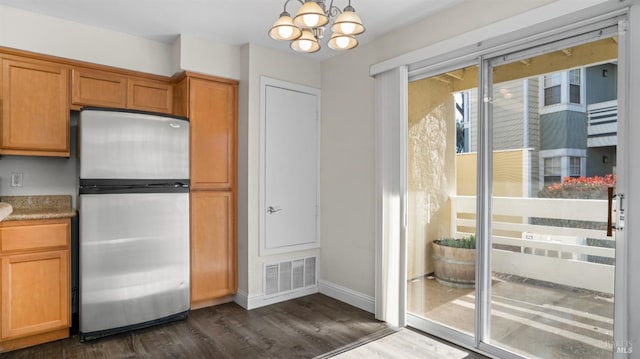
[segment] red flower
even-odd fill
[[[584,177],[565,177],[561,182],[546,186],[546,188],[539,192],[538,196],[548,198],[567,198],[590,199],[603,199],[607,197],[607,187],[612,187],[616,185],[617,175],[609,174],[604,176]]]

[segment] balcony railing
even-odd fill
[[[613,294],[614,280],[614,238],[606,236],[607,200],[559,199],[508,197],[493,197],[492,244],[492,271],[507,274],[605,293]],[[475,228],[476,197],[472,196],[451,196],[451,218],[455,219],[452,236],[460,237],[468,234],[469,228]],[[602,246],[588,245],[595,242]]]
[[[587,105],[588,121],[588,147],[617,146],[617,130],[618,108],[618,102],[616,100]]]

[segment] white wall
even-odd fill
[[[202,73],[211,74],[217,74],[217,76],[233,79],[240,79],[241,70],[240,63],[240,47],[219,43],[214,43],[204,40],[184,35],[180,35],[176,41],[180,44],[179,68],[182,70],[189,70]]]
[[[321,225],[322,241],[320,278],[326,285],[343,287],[370,297],[374,297],[374,257],[375,253],[374,238],[375,231],[374,218],[375,191],[374,184],[375,170],[374,145],[375,135],[374,131],[373,80],[368,74],[370,61],[376,57],[376,46],[372,45],[354,49],[352,53],[336,57],[323,63],[323,90],[321,146]]]
[[[422,48],[483,27],[496,22],[558,0],[534,0],[520,1],[498,0],[481,0],[477,1],[467,1],[447,9],[442,12],[383,36],[368,46],[373,46],[377,49],[375,58],[370,59],[369,65]],[[504,32],[510,32],[511,28],[504,28]],[[587,3],[592,0],[580,0]]]
[[[466,2],[448,9],[441,13],[400,29],[375,41],[344,54],[324,61],[322,65],[323,115],[321,153],[322,172],[321,183],[322,193],[321,230],[322,236],[321,279],[329,285],[347,288],[366,297],[374,297],[375,246],[374,235],[375,224],[374,209],[375,192],[374,123],[374,102],[373,81],[369,74],[369,67],[381,61],[433,44],[457,34],[467,32],[549,2],[550,0],[535,0],[525,2],[500,0]]]
[[[177,66],[172,63],[171,46],[163,43],[152,41],[113,31],[89,26],[61,19],[37,14],[0,5],[0,46],[24,50],[56,56],[168,76],[173,75]]]
[[[173,63],[172,46],[112,31],[92,27],[69,21],[28,12],[0,5],[0,46],[100,64],[162,75],[172,75],[177,67]],[[0,195],[31,195],[64,194],[72,195],[74,206],[77,192],[78,162],[75,153],[76,140],[75,133],[77,127],[72,126],[71,143],[72,153],[70,159],[62,158],[19,156],[0,156]],[[9,187],[11,172],[23,172],[23,187]],[[71,116],[71,125],[77,125],[77,112]]]
[[[240,51],[239,47],[207,42],[196,38],[181,36],[172,44],[166,44],[56,18],[37,14],[0,5],[0,46],[132,70],[168,76],[185,69],[227,78],[238,79],[240,72]],[[73,152],[71,159],[59,158],[19,156],[0,156],[0,195],[71,194],[75,198],[77,191],[77,161]],[[23,172],[23,187],[9,187],[11,172]],[[75,134],[71,138],[72,147],[75,147]],[[72,124],[78,120],[72,116]]]
[[[70,120],[70,133],[71,141],[69,158],[59,158],[24,156],[0,156],[0,196],[47,195],[72,195],[72,206],[76,203],[79,168],[79,162],[77,156],[77,148],[76,144],[78,112],[72,112]],[[12,172],[23,173],[23,187],[14,187],[10,186]]]
[[[267,303],[263,297],[262,268],[265,263],[270,264],[285,260],[295,259],[319,254],[318,250],[303,251],[262,257],[259,254],[259,199],[261,195],[259,179],[260,153],[259,143],[260,133],[260,77],[264,76],[316,88],[321,88],[321,70],[320,63],[288,52],[283,52],[252,45],[246,45],[241,49],[242,59],[241,63],[242,71],[239,92],[239,201],[238,205],[239,243],[239,261],[242,265],[241,269],[248,268],[245,278],[241,273],[239,280],[239,293],[237,302],[246,307],[253,308]]]
[[[239,277],[240,293],[245,302],[250,298],[259,298],[262,293],[262,264],[287,259],[291,259],[319,254],[318,250],[293,253],[286,255],[263,257],[258,256],[259,240],[258,234],[259,158],[259,82],[262,75],[317,88],[321,87],[321,63],[288,53],[247,45],[242,48],[225,44],[208,42],[197,38],[181,35],[171,44],[165,44],[60,19],[0,6],[0,46],[161,75],[170,76],[181,70],[189,70],[221,77],[240,80],[239,99]],[[34,194],[75,194],[77,190],[77,165],[75,160],[10,156],[0,158],[0,195]],[[8,187],[11,172],[24,172],[24,185],[21,189]]]
[[[632,100],[640,93],[640,69],[634,65],[640,58],[640,1],[630,0],[617,1],[591,0],[580,1],[558,0],[536,9],[523,13],[528,7],[534,8],[549,2],[544,0],[523,2],[497,1],[469,2],[399,30],[361,48],[323,62],[323,75],[322,190],[322,233],[321,280],[350,289],[366,296],[374,296],[374,247],[373,229],[376,221],[372,200],[366,196],[374,191],[374,117],[372,113],[374,106],[373,83],[361,69],[376,64],[377,69],[390,64],[397,66],[451,51],[492,38],[510,34],[517,29],[570,14],[578,9],[603,4],[588,10],[595,16],[604,13],[606,7],[631,6],[630,53],[631,73],[629,77]],[[628,281],[623,285],[628,294],[625,298],[616,299],[628,303],[629,311],[628,324],[629,334],[620,339],[630,341],[635,347],[640,340],[640,308],[635,304],[640,296],[640,285],[637,277],[640,272],[640,248],[634,240],[638,230],[634,224],[627,222],[628,252],[618,254],[628,258]],[[640,141],[630,141],[628,169],[631,178],[640,177],[640,158],[631,154],[640,152]],[[640,197],[634,195],[640,188],[636,179],[629,183],[627,215],[633,216],[634,210],[640,206]],[[633,139],[640,129],[637,121],[631,121],[629,138]],[[640,113],[640,102],[630,101],[632,115]],[[626,322],[627,318],[615,318]]]

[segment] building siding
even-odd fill
[[[506,150],[523,148],[524,144],[524,127],[523,123],[524,95],[523,80],[516,80],[494,84],[493,99],[493,150]]]
[[[587,105],[608,101],[617,100],[617,65],[610,63],[589,67],[586,70],[586,100]],[[606,69],[606,77],[602,74]]]
[[[586,113],[571,111],[562,111],[541,115],[540,121],[540,150],[546,150],[567,148],[578,149],[587,149],[587,118]]]
[[[529,155],[530,172],[529,173],[530,184],[529,189],[529,193],[524,195],[532,196],[536,193],[539,187],[540,168],[539,163],[540,139],[540,116],[539,111],[540,107],[539,88],[539,82],[538,77],[528,78],[527,85],[528,107],[525,109],[528,113],[529,122],[528,125],[528,142],[525,147],[530,148]]]

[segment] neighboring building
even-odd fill
[[[533,196],[547,184],[560,182],[564,177],[599,176],[615,173],[617,137],[617,63],[613,62],[548,74],[537,77],[503,82],[494,85],[493,108],[493,151],[521,149],[530,149],[528,162],[522,165],[529,167],[529,196]],[[459,119],[464,131],[464,143],[458,146],[459,152],[477,152],[477,88],[457,95]]]

